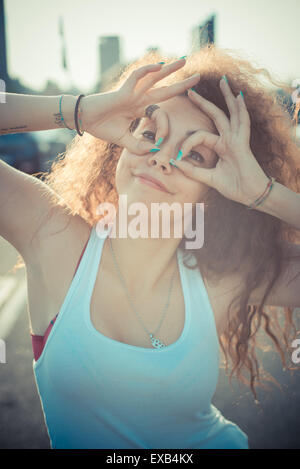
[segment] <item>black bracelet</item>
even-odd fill
[[[77,133],[81,136],[82,136],[84,132],[81,133],[79,129],[78,120],[78,111],[80,99],[86,95],[81,94],[81,95],[78,96],[77,101],[75,107],[74,116],[74,120],[76,128]]]

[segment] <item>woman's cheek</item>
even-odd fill
[[[134,164],[135,159],[131,153],[124,149],[121,154],[116,167],[116,173],[115,180],[116,188],[118,193],[126,193],[128,189],[128,184],[130,184],[132,178],[135,173],[135,169]]]
[[[126,172],[126,155],[124,155],[124,151],[123,151],[118,161],[116,169],[115,182],[117,191],[119,194],[123,192],[126,181],[126,176],[125,178]]]
[[[122,152],[117,164],[116,171],[116,176],[117,176],[122,173],[125,173],[130,169],[131,165],[131,161],[130,154],[125,148]]]
[[[199,183],[188,177],[183,174],[182,173],[182,177],[181,177],[179,182],[180,186],[180,191],[184,194],[186,199],[192,202],[193,201],[194,202],[198,192],[199,192]]]
[[[140,159],[141,157],[130,152],[126,149],[124,149],[121,154],[118,162],[117,169],[123,170],[127,168],[130,170],[133,168],[137,167],[140,163]]]

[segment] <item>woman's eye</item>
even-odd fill
[[[190,157],[196,161],[203,164],[204,160],[203,156],[196,152],[191,151],[187,156],[188,157]]]
[[[154,140],[155,140],[155,136],[154,132],[149,131],[145,131],[141,134],[147,138],[150,138],[145,135],[146,134],[148,134],[152,135]]]
[[[192,151],[186,156],[190,158],[191,158],[195,161],[200,162],[198,163],[202,163],[205,161],[203,156],[196,152]],[[141,134],[147,138],[151,138],[152,135],[153,139],[154,141],[155,139],[155,133],[150,131],[145,131]],[[148,137],[147,135],[148,133]]]

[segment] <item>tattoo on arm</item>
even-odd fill
[[[14,127],[8,128],[4,128],[0,129],[0,134],[16,133],[22,129],[26,129],[29,128],[25,125],[23,126]]]
[[[60,113],[55,113],[54,116],[55,120],[54,121],[56,125],[60,127],[64,127],[64,125],[61,119]]]

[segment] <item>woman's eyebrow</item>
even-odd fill
[[[195,146],[199,146],[203,147],[203,146],[209,151],[209,155],[212,156],[216,156],[216,153],[211,149],[204,145],[200,143],[201,144]],[[202,129],[197,129],[195,130],[188,130],[185,135],[186,137],[190,137],[188,136],[192,135],[198,131]]]
[[[188,130],[185,135],[185,137],[188,137],[195,133],[199,130],[201,129],[197,129],[195,130]]]
[[[202,129],[197,129],[195,130],[188,130],[185,135],[185,137],[188,137],[201,130]],[[146,120],[144,122],[144,126],[143,124],[142,129],[147,126],[147,124],[150,122]],[[155,123],[151,121],[152,125],[153,124]]]

